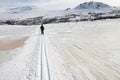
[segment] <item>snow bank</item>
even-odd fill
[[[13,59],[3,64],[1,64],[0,69],[0,80],[25,80],[25,78],[28,78],[28,80],[29,80],[29,76],[30,77],[34,77],[33,76],[35,77],[35,75],[28,75],[29,73],[29,71],[27,71],[31,66],[29,65],[33,63],[32,62],[31,58],[34,53],[33,54],[34,50],[35,45],[36,47],[37,37],[35,36],[30,37],[25,43],[25,46],[20,48],[14,49],[16,50],[10,51],[17,54]],[[31,65],[34,66],[35,66],[36,69],[36,65]],[[33,71],[36,72],[38,71]],[[36,57],[35,58],[36,60]]]

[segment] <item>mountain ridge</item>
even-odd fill
[[[75,10],[86,9],[98,9],[111,8],[111,6],[101,2],[89,1],[91,2],[85,2],[80,4],[76,7],[74,8]]]

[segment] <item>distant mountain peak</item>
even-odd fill
[[[13,13],[19,13],[23,12],[30,11],[34,9],[35,9],[39,8],[35,6],[22,6],[24,7],[19,7],[10,9],[10,12]]]
[[[67,9],[64,10],[67,11],[71,10],[71,8],[67,8]]]
[[[78,10],[81,9],[99,9],[108,8],[112,7],[104,3],[100,2],[91,1],[89,2],[85,2],[74,8],[74,9]]]

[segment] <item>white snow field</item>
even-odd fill
[[[41,35],[39,29],[40,25],[32,26],[14,26],[4,25],[0,26],[0,42],[3,41],[7,41],[7,43],[11,43],[8,41],[15,40],[19,40],[19,41],[15,43],[18,44],[21,39],[26,38],[25,40],[21,40],[25,43],[22,46],[18,46],[11,49],[12,48],[6,48],[3,50],[0,46],[0,80],[120,80],[120,35],[119,37],[120,31],[120,21],[119,19],[113,20],[108,20],[88,22],[66,23],[54,24],[50,24],[44,25],[45,27],[45,35]],[[12,44],[10,47],[13,46]]]

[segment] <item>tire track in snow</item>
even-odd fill
[[[44,37],[44,44],[45,54],[47,66],[48,76],[49,79],[47,80],[51,80],[50,75],[49,65],[47,53],[47,48],[46,50],[47,46],[46,48],[46,42]]]
[[[40,50],[41,49],[40,53],[41,57],[40,55],[41,61],[40,60],[41,64],[41,72],[40,70],[41,74],[40,77],[41,75],[40,79],[43,80],[51,80],[50,72],[49,67],[49,65],[47,53],[47,48],[45,38],[42,34],[40,37],[41,46]]]
[[[41,60],[40,62],[41,62],[40,66],[41,64],[41,78],[40,79],[42,80],[43,74],[42,76],[43,72],[43,68],[42,63],[43,65],[42,61],[43,63],[42,53],[43,55],[42,48],[42,38],[40,37],[41,38],[40,43],[41,41],[41,54],[40,52],[41,56],[40,55]]]

